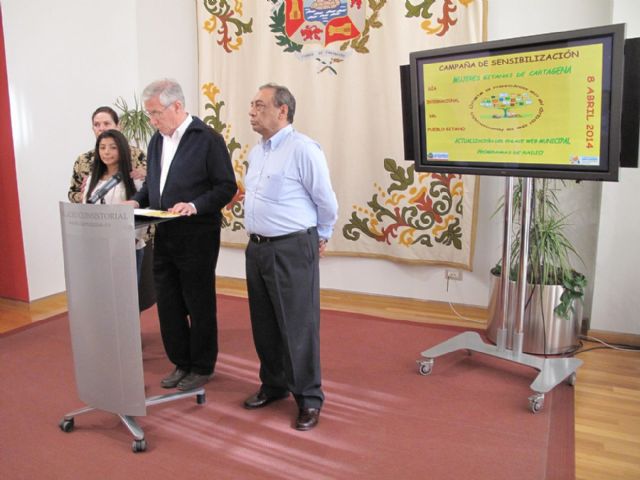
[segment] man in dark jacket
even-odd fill
[[[198,388],[207,383],[213,374],[218,353],[215,284],[215,270],[220,246],[221,210],[232,198],[237,188],[228,150],[222,136],[198,119],[185,111],[185,99],[180,85],[172,80],[161,80],[152,83],[143,90],[142,100],[151,124],[158,130],[150,140],[147,158],[148,168],[146,182],[130,203],[136,207],[148,207],[180,214],[181,218],[158,224],[155,236],[154,269],[159,318],[163,343],[169,359],[175,366],[175,370],[161,381],[163,387],[184,390]]]

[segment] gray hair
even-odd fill
[[[165,107],[178,100],[185,107],[185,98],[181,86],[175,80],[169,79],[163,79],[152,82],[143,91],[141,97],[143,103],[157,96],[161,104]]]
[[[279,107],[283,105],[287,105],[288,109],[287,120],[289,123],[293,123],[295,112],[296,106],[296,102],[295,98],[288,88],[274,83],[267,83],[267,84],[260,86],[259,89],[260,90],[268,88],[274,90],[274,102],[276,107]]]

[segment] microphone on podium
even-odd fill
[[[101,187],[92,193],[90,197],[86,202],[90,204],[94,204],[102,200],[105,195],[119,183],[122,179],[122,174],[123,173],[119,172],[114,175]]]

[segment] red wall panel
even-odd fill
[[[0,8],[0,204],[2,208],[0,212],[0,297],[29,301],[28,286],[23,239],[22,234],[12,133],[5,50],[2,22],[2,12]]]

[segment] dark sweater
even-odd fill
[[[175,224],[207,224],[221,225],[221,210],[233,197],[237,189],[236,181],[227,147],[222,136],[195,116],[182,136],[169,170],[162,195],[159,192],[163,138],[159,132],[155,133],[149,143],[147,157],[147,178],[141,190],[134,195],[133,199],[139,203],[141,208],[149,207],[153,209],[167,210],[180,202],[193,203],[197,210],[197,215],[182,218],[168,223]]]

